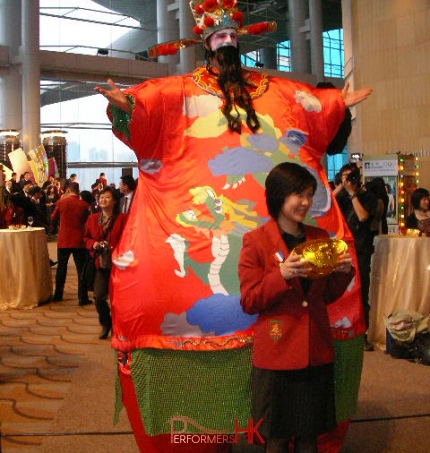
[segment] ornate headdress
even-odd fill
[[[156,45],[148,49],[148,53],[151,58],[155,58],[159,56],[176,54],[178,50],[198,44],[200,44],[212,34],[220,30],[232,28],[237,30],[238,35],[258,35],[262,33],[273,32],[276,30],[276,22],[264,22],[243,26],[243,14],[237,9],[237,0],[190,0],[190,6],[196,25],[193,29],[194,34],[203,39],[184,39]]]

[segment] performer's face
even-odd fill
[[[215,51],[222,47],[231,46],[237,48],[237,31],[234,29],[226,29],[213,33],[208,39],[208,43],[211,51]]]

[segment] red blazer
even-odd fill
[[[76,195],[70,194],[57,201],[55,207],[50,219],[55,221],[59,220],[59,225],[57,247],[60,248],[85,248],[84,242],[83,240],[86,220],[89,214],[89,205]]]
[[[326,304],[335,301],[347,288],[355,273],[353,268],[350,273],[335,272],[325,278],[313,279],[307,295],[303,291],[299,278],[285,280],[280,273],[279,263],[274,254],[280,250],[286,259],[289,254],[275,221],[271,218],[266,224],[244,235],[239,261],[239,274],[241,294],[241,305],[247,314],[259,314],[255,327],[253,353],[253,363],[256,367],[277,370],[303,369],[310,365],[315,366],[333,362],[334,358],[334,350]],[[321,229],[305,225],[306,240],[328,237],[327,232]]]
[[[93,247],[94,243],[106,240],[109,244],[111,251],[116,247],[120,239],[123,230],[128,218],[128,214],[119,213],[114,222],[112,227],[105,238],[103,229],[100,222],[101,213],[90,214],[87,220],[85,228],[85,234],[84,236],[85,246],[90,252],[91,256],[95,256],[95,251]],[[98,258],[96,258],[96,268],[99,268]]]

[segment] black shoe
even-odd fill
[[[54,295],[52,298],[52,302],[61,302],[63,299],[63,297],[61,296]]]
[[[102,330],[99,335],[99,339],[107,339],[111,330],[111,327],[105,326],[103,326]]]
[[[86,299],[87,300],[82,299],[81,301],[80,299],[78,305],[80,306],[84,306],[88,305],[92,303],[92,300]]]
[[[54,261],[50,259],[50,267],[53,267],[57,265],[58,263],[58,261]]]

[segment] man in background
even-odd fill
[[[66,190],[72,182],[78,182],[77,179],[77,174],[74,173],[70,175],[69,179],[66,180],[63,189],[65,193],[66,191]]]
[[[354,164],[345,164],[340,170],[341,184],[336,187],[334,191],[335,196],[343,215],[354,238],[355,250],[356,250],[361,286],[361,295],[364,314],[367,330],[369,327],[369,296],[371,261],[371,256],[374,250],[373,244],[374,234],[371,228],[372,223],[377,204],[377,199],[370,191],[366,191],[361,188],[361,178],[359,168]],[[364,345],[364,350],[369,351],[373,350],[372,345],[368,343],[366,335]]]
[[[134,192],[136,187],[136,182],[134,178],[130,175],[124,175],[120,178],[119,189],[122,196],[120,200],[120,212],[128,214],[134,196]]]
[[[58,265],[56,275],[55,294],[54,292],[53,301],[58,302],[63,300],[63,295],[67,272],[67,266],[70,255],[73,255],[74,262],[78,276],[78,292],[79,306],[84,306],[92,302],[88,299],[88,294],[86,286],[81,277],[86,257],[86,251],[84,243],[84,236],[86,220],[89,214],[89,204],[79,197],[79,184],[75,182],[71,182],[65,192],[67,196],[63,197],[57,202],[54,210],[51,216],[51,221],[59,221],[57,249],[57,255]]]

